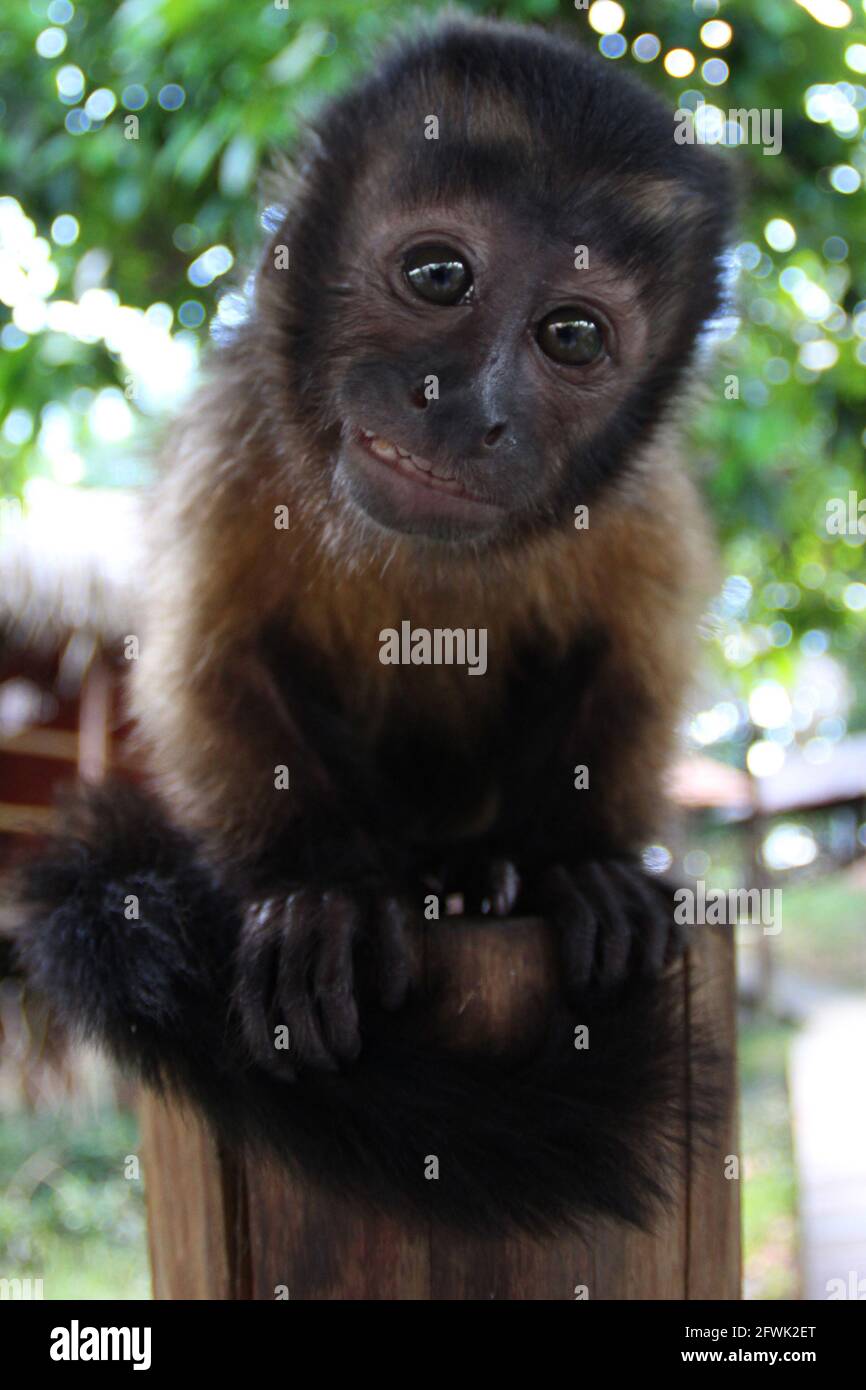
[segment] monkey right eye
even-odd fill
[[[413,292],[430,303],[441,305],[453,305],[464,300],[472,286],[472,272],[460,253],[444,245],[424,245],[409,251],[403,260],[403,273]]]

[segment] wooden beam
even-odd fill
[[[78,735],[75,731],[44,726],[36,726],[0,739],[0,754],[9,753],[17,755],[24,754],[74,763],[78,761],[79,743]]]
[[[17,833],[31,835],[35,833],[43,833],[56,828],[56,813],[53,807],[5,803],[0,803],[0,833]]]

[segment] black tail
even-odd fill
[[[189,840],[169,825],[159,807],[134,787],[82,793],[67,811],[67,833],[25,872],[22,893],[25,915],[17,947],[26,974],[68,1024],[99,1041],[152,1085],[181,1091],[201,1107],[224,1142],[268,1149],[323,1181],[381,1207],[499,1235],[510,1229],[547,1231],[601,1212],[645,1226],[664,1199],[683,1160],[683,1134],[710,1130],[719,1107],[710,1087],[686,1087],[681,984],[636,985],[614,1005],[594,1001],[555,1010],[545,1038],[530,1057],[469,1055],[413,1041],[412,1014],[366,1013],[363,1056],[346,1075],[309,1075],[284,1083],[248,1061],[231,1008],[232,963],[240,926],[239,906],[217,886]],[[574,1017],[589,1026],[590,1048],[574,1049]],[[432,1154],[439,1159],[439,1181],[425,1179],[425,1160]],[[694,1038],[688,1059],[694,1076]]]

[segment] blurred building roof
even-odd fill
[[[783,767],[771,776],[755,779],[756,806],[763,815],[775,815],[794,810],[818,809],[866,798],[866,734],[854,734],[828,745],[825,759],[818,763],[808,761],[799,749],[788,749]]]
[[[668,786],[673,799],[682,807],[689,810],[723,810],[746,815],[753,809],[753,797],[751,779],[748,773],[702,754],[696,754],[680,759],[670,770]]]
[[[41,481],[31,488],[25,508],[6,502],[0,515],[0,636],[5,647],[21,651],[58,651],[76,634],[90,637],[103,646],[112,645],[129,632],[134,610],[133,581],[139,534],[136,497],[126,491],[72,488]]]
[[[746,772],[701,754],[684,757],[673,766],[669,778],[669,789],[675,801],[686,810],[719,810],[743,818],[753,815],[772,816],[823,809],[866,799],[866,734],[855,734],[829,745],[826,757],[819,763],[810,760],[798,749],[787,749],[784,764],[779,771],[765,777],[752,777]]]

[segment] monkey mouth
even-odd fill
[[[485,506],[485,501],[468,490],[458,478],[443,465],[435,464],[404,449],[400,446],[363,428],[357,428],[354,437],[368,455],[411,481],[424,487]]]
[[[348,422],[343,432],[343,444],[336,461],[336,479],[341,490],[373,522],[387,532],[455,542],[475,541],[499,532],[506,514],[500,505],[472,493],[450,465],[432,461],[417,455],[372,430]]]

